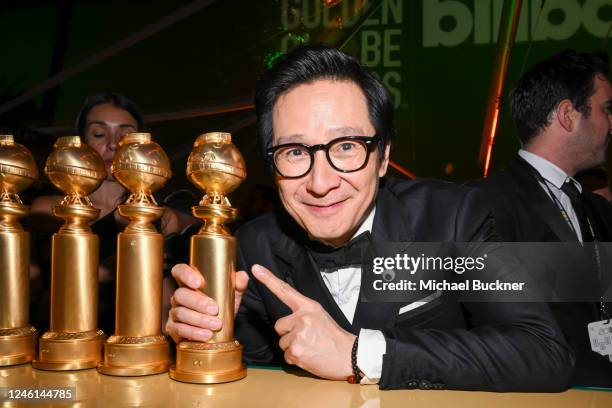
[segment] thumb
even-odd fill
[[[237,271],[235,278],[235,306],[234,313],[235,317],[238,312],[242,299],[242,297],[248,285],[249,278],[248,274],[244,271]]]

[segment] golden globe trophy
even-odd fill
[[[119,206],[119,213],[124,217],[129,219],[129,224],[118,237],[115,333],[106,340],[104,348],[104,362],[97,368],[101,373],[120,376],[135,376],[155,374],[168,371],[170,347],[161,330],[162,308],[163,252],[163,237],[151,223],[163,215],[164,208],[157,205],[152,193],[162,187],[171,176],[169,159],[163,149],[156,143],[152,141],[150,133],[129,133],[121,139],[111,167],[112,174],[131,194],[125,204]]]
[[[20,144],[15,143],[12,135],[0,135],[0,366],[22,364],[31,361],[35,354],[36,342],[36,329],[29,324],[29,254],[30,244],[29,233],[24,230],[18,220],[27,214],[29,207],[24,205],[17,194],[27,188],[38,176],[38,171],[33,157],[29,150]]]
[[[231,134],[215,132],[200,135],[195,142],[187,164],[187,177],[205,194],[198,206],[193,207],[194,216],[203,220],[204,224],[196,235],[192,236],[190,250],[190,264],[200,272],[205,280],[204,293],[214,299],[219,307],[219,317],[222,322],[222,329],[213,333],[213,337],[207,342],[182,341],[177,346],[176,366],[170,367],[170,377],[179,381],[194,383],[217,383],[237,380],[246,377],[246,369],[242,361],[242,346],[234,338],[234,301],[236,242],[224,224],[236,218],[237,210],[232,207],[226,195],[233,191],[246,177],[245,163],[241,154],[231,141]]]
[[[74,370],[96,367],[101,360],[102,345],[105,337],[103,332],[97,328],[99,238],[91,231],[88,222],[97,218],[100,210],[93,207],[88,195],[97,189],[106,177],[104,162],[97,152],[81,141],[79,136],[59,137],[46,163],[45,172],[53,184],[66,194],[60,205],[53,208],[54,215],[65,220],[58,232],[53,235],[52,244],[50,329],[40,338],[38,357],[32,364],[34,368],[49,370]]]

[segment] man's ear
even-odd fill
[[[555,114],[555,118],[560,125],[568,132],[572,132],[576,126],[576,122],[580,113],[574,107],[573,103],[569,100],[565,99],[558,104],[554,112]]]
[[[391,143],[387,143],[385,147],[383,159],[381,162],[379,169],[379,177],[383,177],[386,174],[389,162],[390,153]]]

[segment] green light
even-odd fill
[[[281,51],[275,51],[277,52],[267,54],[264,59],[264,63],[267,68],[270,69],[275,63],[284,53]]]

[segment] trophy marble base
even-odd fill
[[[39,340],[39,346],[38,359],[32,360],[32,365],[35,369],[58,371],[77,370],[95,368],[99,364],[102,359],[102,349],[105,336],[101,330],[96,331],[72,333],[52,332],[45,333]]]
[[[173,379],[178,381],[191,383],[210,384],[234,381],[244,378],[246,375],[246,367],[242,362],[242,347],[238,341],[219,343],[205,343],[185,341],[180,343],[177,347],[176,365],[170,367],[169,375]]]
[[[104,362],[98,366],[98,371],[103,374],[118,376],[143,376],[167,372],[170,364],[170,352],[169,345],[164,335],[135,337],[119,336],[112,335],[106,342],[104,346]]]
[[[0,329],[0,366],[6,366],[23,364],[32,361],[36,353],[37,331],[33,326],[11,329]]]

